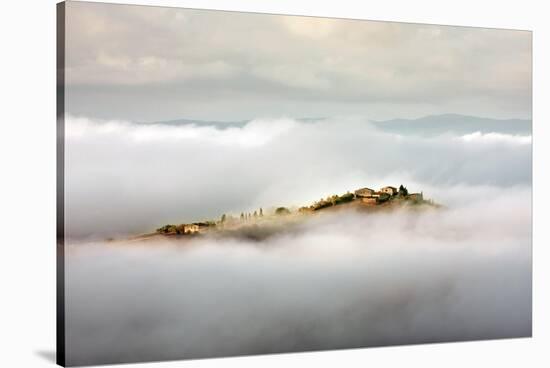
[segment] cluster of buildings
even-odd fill
[[[210,229],[215,224],[206,222],[199,222],[195,223],[175,225],[166,225],[156,230],[159,233],[166,234],[170,235],[170,234],[174,235],[181,234],[181,235],[186,234],[195,234],[204,232]]]
[[[402,186],[398,189],[394,187],[390,186],[386,186],[377,191],[370,188],[362,188],[355,191],[354,194],[356,199],[360,199],[362,202],[372,204],[381,203],[386,201],[395,196],[399,196],[406,199],[411,199],[417,201],[423,200],[423,193],[413,193],[409,194],[406,188]]]
[[[208,224],[204,223],[192,223],[190,224],[183,224],[183,232],[189,234],[198,233],[207,229],[208,228]]]

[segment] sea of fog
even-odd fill
[[[531,186],[531,136],[490,133],[447,134],[425,137],[388,133],[361,119],[328,119],[304,122],[291,119],[256,119],[242,126],[221,129],[217,126],[195,125],[138,124],[120,121],[97,121],[84,118],[69,117],[66,122],[65,201],[67,238],[76,239],[99,239],[141,233],[171,222],[187,222],[218,218],[224,213],[232,213],[279,206],[302,206],[332,194],[340,194],[367,186],[375,189],[387,185],[406,185],[410,191],[423,191],[427,197],[448,205],[459,204],[481,190],[487,193],[507,189],[512,197],[517,186]],[[450,198],[462,188],[461,197]]]
[[[205,126],[138,125],[126,122],[98,122],[83,118],[70,118],[67,125],[66,200],[67,229],[66,272],[66,363],[74,365],[205,357],[527,336],[531,336],[531,137],[492,133],[446,134],[435,137],[416,137],[382,132],[360,119],[302,123],[291,119],[257,120],[240,127],[221,129]],[[440,210],[373,213],[333,213],[315,217],[290,231],[282,231],[261,241],[207,236],[184,242],[157,239],[141,243],[104,242],[105,237],[122,237],[148,231],[165,223],[186,222],[277,205],[302,205],[327,195],[366,186],[373,187],[402,184],[445,205]]]

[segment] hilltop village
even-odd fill
[[[406,187],[400,184],[399,188],[388,186],[383,187],[378,190],[365,187],[342,195],[333,195],[315,202],[309,206],[301,207],[294,211],[286,207],[278,207],[266,214],[262,208],[250,213],[243,212],[238,216],[223,214],[218,221],[205,221],[175,225],[171,224],[165,225],[156,230],[156,234],[171,235],[196,235],[209,232],[223,230],[232,230],[245,226],[259,224],[290,217],[299,217],[325,210],[345,208],[351,206],[361,209],[387,208],[396,205],[424,205],[437,206],[430,200],[424,200],[423,193],[409,193]]]

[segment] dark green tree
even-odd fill
[[[398,194],[402,196],[406,196],[408,195],[408,191],[407,188],[402,185],[400,185],[398,193],[400,193]]]
[[[285,215],[290,214],[290,210],[284,207],[280,207],[276,209],[275,214],[280,215]]]

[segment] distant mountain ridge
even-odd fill
[[[532,131],[532,127],[531,120],[521,119],[496,119],[454,114],[445,114],[441,115],[432,115],[416,119],[395,119],[383,121],[371,121],[375,126],[384,131],[389,132],[408,135],[426,135],[430,136],[448,133],[463,134],[468,134],[476,132],[487,133],[496,133],[520,135],[531,135]]]
[[[440,115],[431,115],[415,119],[395,119],[379,121],[373,120],[369,122],[379,129],[386,132],[404,135],[411,135],[434,136],[449,133],[464,135],[476,132],[487,133],[495,133],[519,135],[532,135],[532,121],[529,119],[497,119],[455,114],[442,114]],[[176,119],[176,120],[142,123],[143,124],[156,124],[174,126],[178,126],[193,125],[201,127],[211,126],[222,130],[230,128],[241,128],[251,121],[247,120],[230,122],[197,120],[187,119]],[[325,120],[327,118],[299,118],[295,120],[303,122],[312,122],[320,120]]]
[[[240,128],[246,125],[249,121],[224,122],[220,121],[207,121],[203,120],[181,119],[177,119],[175,120],[141,123],[142,124],[152,125],[156,124],[160,125],[179,126],[191,125],[200,126],[213,126],[219,129],[236,128]]]

